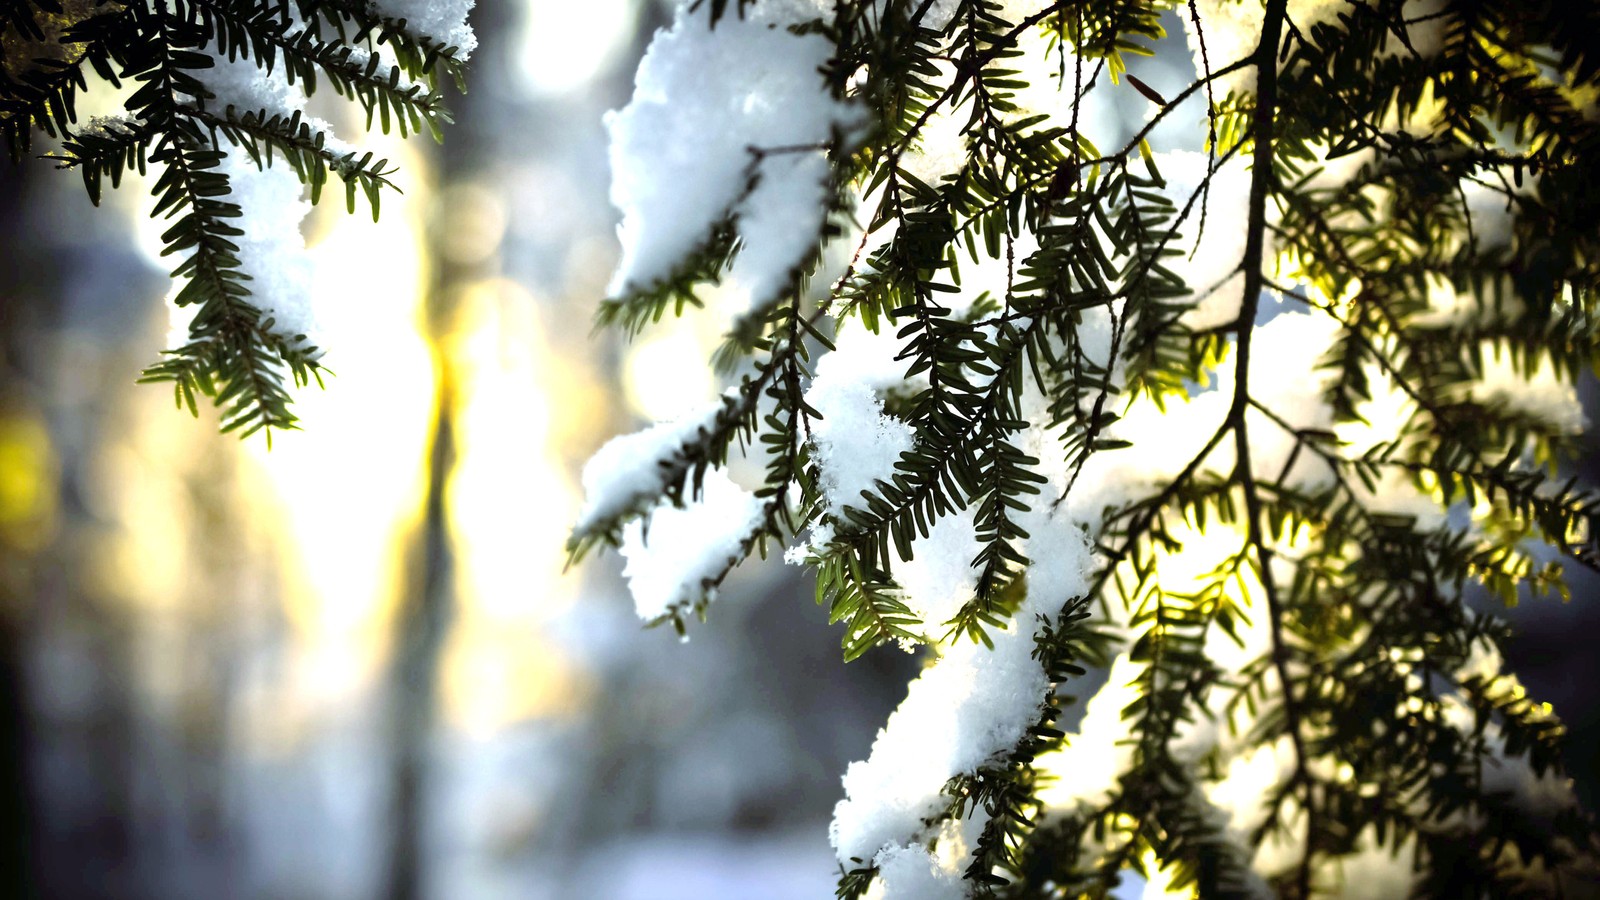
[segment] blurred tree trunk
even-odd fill
[[[396,615],[391,690],[390,745],[393,749],[390,776],[392,807],[386,869],[387,888],[382,896],[396,900],[415,900],[425,895],[430,771],[430,748],[437,721],[439,664],[452,613],[454,592],[444,497],[455,455],[451,419],[455,403],[448,355],[440,350],[435,339],[436,386],[424,517],[410,552],[409,577]]]
[[[430,838],[436,767],[432,750],[439,725],[439,675],[443,652],[455,610],[454,569],[445,499],[456,456],[454,421],[459,405],[457,363],[445,340],[455,315],[455,296],[472,275],[453,265],[441,248],[445,240],[436,201],[427,226],[430,282],[425,298],[425,324],[435,369],[435,391],[423,518],[406,553],[406,578],[394,623],[389,698],[391,816],[384,865],[384,898],[415,900],[427,896],[428,864],[439,855]],[[451,102],[458,123],[434,154],[434,192],[436,196],[461,175],[482,145],[482,130],[471,126],[476,119],[470,97],[456,94]],[[481,6],[474,12],[474,28],[484,41],[476,51],[475,62],[493,58],[504,12],[495,6]]]
[[[0,618],[0,897],[142,897],[156,894],[139,854],[145,830],[135,821],[134,784],[138,760],[136,690],[128,663],[128,619],[83,586],[83,571],[94,524],[82,505],[84,474],[105,425],[97,416],[116,403],[98,400],[87,418],[64,405],[56,389],[62,377],[57,352],[75,324],[67,295],[71,278],[102,274],[120,263],[92,238],[73,229],[78,209],[63,208],[48,168],[30,159],[20,166],[0,165],[0,456]],[[51,678],[34,678],[41,664],[50,666]]]
[[[25,657],[32,578],[32,556],[0,533],[0,896],[26,898],[39,896],[35,866],[37,810],[32,784],[30,760],[34,747]],[[22,256],[32,242],[23,237],[23,169],[0,164],[0,424],[32,406],[32,380],[28,375],[26,345],[34,335],[33,324],[42,314],[39,292],[28,288],[26,272],[31,268]]]
[[[33,892],[30,864],[33,833],[33,818],[27,765],[30,729],[26,705],[24,671],[21,658],[22,630],[15,616],[8,612],[0,622],[0,835],[0,895],[28,899],[37,895]],[[0,562],[6,571],[0,579],[0,601],[10,611],[20,604],[11,552],[7,550]]]

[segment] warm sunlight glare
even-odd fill
[[[591,0],[585,3],[573,3],[566,0],[528,0],[515,49],[518,72],[525,87],[533,93],[560,94],[582,87],[611,66],[633,31],[632,25],[640,4],[634,0]]]
[[[635,412],[648,421],[665,421],[702,409],[717,395],[714,373],[702,362],[710,350],[691,325],[681,320],[673,320],[650,329],[629,346],[624,368],[624,389],[627,400]]]
[[[316,644],[366,647],[374,664],[387,637],[386,620],[397,589],[396,542],[415,522],[420,507],[433,393],[433,369],[421,323],[420,307],[426,278],[420,212],[409,194],[390,193],[379,223],[329,204],[316,210],[308,251],[314,266],[313,286],[327,298],[317,300],[331,350],[322,362],[335,373],[325,389],[301,389],[295,398],[304,431],[275,436],[270,452],[261,441],[247,442],[258,467],[275,488],[288,533],[292,535],[308,590],[288,593],[289,617]],[[424,161],[393,140],[373,137],[375,143],[416,182],[423,179]],[[362,674],[342,669],[329,675],[336,683]]]
[[[559,455],[557,419],[585,415],[593,398],[575,379],[538,321],[536,299],[514,282],[494,278],[464,289],[445,351],[453,356],[460,379],[455,427],[457,464],[449,483],[448,501],[460,604],[442,675],[447,712],[453,724],[483,735],[525,719],[572,711],[582,701],[578,676],[547,636],[551,621],[569,611],[580,582],[563,576],[565,537],[580,500]]]

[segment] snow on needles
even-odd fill
[[[249,218],[250,226],[236,239],[241,269],[250,276],[251,303],[262,310],[264,318],[273,319],[272,331],[285,337],[306,336],[306,343],[319,347],[321,329],[311,292],[312,265],[300,227],[312,206],[303,196],[303,186],[292,169],[282,164],[262,169],[236,148],[223,162],[220,169],[229,177],[234,199]]]
[[[1265,4],[1259,0],[1196,0],[1189,8],[1199,17],[1184,13],[1183,21],[1196,72],[1204,72],[1207,60],[1212,73],[1245,59],[1255,52],[1261,36]],[[1394,56],[1403,52],[1429,57],[1439,51],[1445,31],[1444,18],[1438,15],[1444,5],[1439,0],[1405,0],[1404,21],[1405,40],[1393,33],[1386,40],[1381,55]],[[1379,6],[1374,0],[1288,0],[1287,17],[1302,34],[1314,36],[1314,26],[1335,23],[1354,6]],[[1248,66],[1216,79],[1216,95],[1219,99],[1231,93],[1254,92],[1256,82],[1255,67]]]
[[[701,496],[680,508],[669,505],[658,506],[645,520],[632,521],[624,529],[621,553],[625,561],[624,571],[639,617],[651,622],[698,600],[713,586],[708,583],[743,556],[743,544],[763,523],[762,503],[736,484],[719,468],[706,472]]]
[[[819,151],[771,155],[761,163],[759,182],[736,209],[741,248],[732,265],[728,278],[736,290],[744,295],[746,308],[766,307],[785,290],[792,270],[803,261],[815,242],[828,202],[830,166],[825,155]]]
[[[1027,596],[1004,630],[992,629],[993,650],[971,640],[960,640],[911,684],[906,697],[878,734],[867,760],[851,763],[844,777],[845,797],[836,807],[829,834],[840,862],[851,868],[852,860],[871,861],[887,849],[893,858],[904,860],[897,851],[925,840],[924,825],[948,799],[942,792],[947,780],[1001,758],[1038,718],[1050,681],[1031,654],[1035,646],[1033,626],[1039,616],[1055,617],[1065,601],[1084,593],[1092,560],[1084,532],[1073,522],[1046,509],[1035,509],[1024,516],[1035,561],[1027,574]]]
[[[873,861],[878,870],[877,879],[867,896],[869,900],[964,900],[966,891],[962,881],[962,867],[958,865],[951,869],[942,865],[940,860],[921,846],[902,847],[894,846],[884,848]]]
[[[465,61],[477,45],[477,39],[466,19],[476,0],[379,0],[371,5],[383,15],[393,18],[407,20],[407,32],[426,36],[443,46],[457,48],[456,57]]]
[[[993,650],[968,640],[958,643],[911,684],[907,695],[879,732],[867,760],[851,763],[843,779],[846,796],[836,807],[829,834],[840,861],[850,869],[852,860],[871,861],[882,849],[914,838],[948,799],[940,793],[950,777],[971,772],[1015,745],[1039,714],[1048,680],[1031,655],[1034,635],[1024,627],[1034,609],[1019,613],[1004,631],[992,631]]]
[[[909,362],[897,359],[904,343],[889,332],[874,333],[862,327],[842,328],[836,337],[836,348],[818,361],[816,377],[805,395],[805,401],[823,415],[811,425],[830,512],[838,516],[846,506],[862,506],[861,491],[872,489],[876,480],[890,478],[901,454],[912,449],[914,437],[910,424],[883,414],[883,402],[878,392],[904,384]]]
[[[609,528],[620,518],[645,513],[623,527],[620,550],[625,562],[624,573],[640,617],[650,622],[698,601],[723,570],[743,557],[743,544],[764,523],[763,503],[732,481],[722,469],[707,470],[698,497],[686,497],[683,508],[656,501],[667,487],[670,471],[663,465],[713,423],[723,403],[716,403],[702,411],[609,440],[586,464],[581,477],[586,500],[574,533]]]
[[[300,228],[311,207],[296,172],[280,158],[275,165],[259,166],[243,148],[234,147],[219,167],[229,180],[231,201],[239,205],[249,225],[236,240],[241,271],[249,276],[250,303],[262,311],[264,320],[272,320],[271,332],[286,338],[305,335],[305,345],[320,346],[320,326],[311,299],[311,264]],[[224,111],[231,106],[241,114],[248,112],[287,115],[303,110],[307,98],[285,80],[282,66],[270,74],[248,59],[229,60],[219,57],[205,79],[215,98],[211,104]],[[189,325],[198,309],[192,307],[171,307],[169,343],[177,346],[188,341]]]
[[[659,496],[666,487],[666,478],[661,464],[711,423],[722,404],[718,403],[698,413],[654,425],[641,431],[611,439],[596,452],[584,466],[581,478],[586,500],[575,531],[582,533],[608,522]]]
[[[821,35],[792,35],[785,26],[829,14],[829,3],[793,1],[758,4],[739,16],[730,11],[711,28],[708,3],[695,10],[680,4],[672,26],[657,33],[639,67],[632,102],[606,119],[611,139],[612,201],[623,213],[618,231],[623,255],[609,289],[613,295],[646,289],[667,278],[705,241],[713,225],[731,215],[739,219],[742,264],[736,264],[733,275],[755,306],[766,303],[815,246],[826,212],[827,164],[821,149],[837,128],[852,128],[861,120],[857,110],[832,98],[819,70],[829,59],[833,46]]]
[[[1003,760],[1040,716],[1051,681],[1034,656],[1038,624],[1088,592],[1092,572],[1108,564],[1089,549],[1107,511],[1151,494],[1204,452],[1201,474],[1227,476],[1237,465],[1232,443],[1207,443],[1230,414],[1235,378],[1246,378],[1259,406],[1246,411],[1253,464],[1290,487],[1317,490],[1332,482],[1328,463],[1300,450],[1297,432],[1336,430],[1354,446],[1403,439],[1409,408],[1382,389],[1371,401],[1372,435],[1349,434],[1324,398],[1331,374],[1320,363],[1341,333],[1336,319],[1296,308],[1256,327],[1251,372],[1237,373],[1235,352],[1224,349],[1208,384],[1166,407],[1134,402],[1105,433],[1132,446],[1091,456],[1076,477],[1060,450],[1060,436],[1035,423],[1020,440],[1049,482],[1041,496],[1064,499],[1021,511],[1026,594],[1010,620],[988,631],[994,647],[938,635],[975,592],[978,544],[971,507],[937,517],[890,572],[938,653],[879,732],[867,757],[848,766],[829,837],[844,868],[877,867],[871,898],[958,898],[969,845],[953,833],[961,823],[933,822],[948,805],[948,780]],[[671,27],[657,34],[639,70],[632,102],[607,120],[623,255],[611,292],[643,291],[678,272],[716,224],[731,218],[740,234],[731,279],[758,305],[777,293],[815,245],[832,185],[821,143],[854,122],[855,110],[831,98],[818,71],[832,49],[821,36],[791,34],[782,26],[827,14],[824,0],[781,0],[725,17],[712,30],[706,11],[681,4]],[[923,386],[890,323],[878,334],[846,321],[805,392],[805,402],[821,413],[809,430],[824,508],[812,534],[812,558],[826,555],[832,528],[916,446],[917,430],[895,412]],[[661,505],[623,530],[625,569],[641,617],[656,619],[698,599],[760,524],[761,504],[718,470],[707,472],[703,494],[680,508]],[[1208,178],[1209,189],[1176,227],[1166,263],[1190,288],[1184,324],[1195,329],[1226,326],[1240,316],[1250,172],[1242,155],[1211,171],[1203,153],[1162,153],[1163,189],[1179,211]],[[1124,645],[1072,742],[1040,765],[1061,775],[1040,794],[1047,814],[1097,806],[1109,798],[1132,759],[1123,712],[1138,699],[1148,669],[1127,650],[1149,625],[1134,624],[1135,609],[1108,609],[1095,624]],[[1292,741],[1255,746],[1217,719],[1183,727],[1172,750],[1186,764],[1213,757],[1221,764],[1194,796],[1241,854],[1265,815],[1256,800],[1288,778]],[[693,436],[704,416],[661,425],[607,444],[584,471],[589,500],[579,530],[641,513],[666,484],[658,463]],[[1270,635],[1259,581],[1241,576],[1229,590],[1241,617],[1206,636],[1205,655],[1229,673],[1267,656]],[[1578,425],[1568,383],[1489,358],[1468,399],[1510,403],[1513,389],[1539,388],[1536,412],[1567,429]],[[1199,0],[1213,70],[1255,52],[1261,3]],[[1185,535],[1185,553],[1161,560],[1163,585],[1202,585],[1241,547],[1245,535],[1217,526]],[[948,175],[966,158],[958,108],[932,124],[908,162],[931,179]],[[984,257],[964,267],[959,315],[981,294],[1010,287],[1012,260]],[[1379,496],[1357,498],[1374,509],[1438,505],[1414,487],[1386,486]],[[1121,306],[1085,316],[1078,339],[1109,357],[1112,314]],[[1301,27],[1333,20],[1350,3],[1339,0],[1289,0]],[[1505,781],[1528,798],[1562,789],[1508,770]],[[1021,419],[1046,421],[1042,390],[1030,385],[1023,393]],[[1289,558],[1309,536],[1288,534],[1273,539]],[[1254,73],[1244,67],[1221,88],[1249,90]],[[1274,845],[1263,854],[1287,857],[1295,847]],[[1021,240],[1013,255],[1025,263],[1032,251]],[[932,22],[954,4],[929,6]]]
[[[283,160],[257,162],[243,147],[233,147],[219,168],[229,181],[231,202],[238,204],[249,227],[237,238],[240,270],[249,277],[250,303],[261,310],[273,333],[291,339],[304,336],[300,346],[322,348],[320,321],[311,299],[312,266],[300,227],[312,207],[297,173]],[[207,105],[221,113],[232,107],[236,114],[290,115],[304,112],[307,101],[303,84],[290,84],[284,65],[265,69],[253,58],[232,58],[213,50],[215,64],[202,79],[214,96]],[[466,18],[475,0],[385,0],[372,6],[382,15],[406,20],[409,31],[458,48],[457,57],[465,59],[477,42]],[[190,324],[198,309],[171,307],[169,341],[174,347],[188,341]],[[302,120],[324,136],[324,147],[338,155],[356,150],[334,137],[330,124],[310,116]]]

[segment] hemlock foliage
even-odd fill
[[[1474,0],[769,0],[711,1],[679,9],[680,41],[745,40],[744,22],[827,49],[815,97],[749,96],[821,107],[827,137],[749,146],[729,198],[700,227],[669,272],[633,271],[602,306],[601,319],[635,332],[704,304],[707,288],[759,256],[784,288],[749,297],[716,357],[736,384],[704,418],[656,430],[606,458],[636,469],[610,474],[568,547],[574,559],[606,544],[639,561],[651,551],[647,523],[676,506],[693,515],[709,477],[736,508],[702,556],[681,560],[652,620],[686,628],[735,564],[776,544],[810,567],[849,660],[887,644],[929,647],[929,667],[846,784],[833,829],[842,896],[1105,896],[1128,871],[1200,896],[1410,893],[1425,896],[1556,896],[1595,882],[1595,831],[1562,780],[1559,720],[1499,666],[1505,625],[1462,602],[1474,584],[1511,603],[1524,593],[1566,596],[1565,565],[1596,566],[1597,497],[1557,471],[1578,447],[1573,381],[1600,363],[1600,186],[1600,14],[1592,4]],[[224,407],[224,428],[246,433],[294,426],[286,382],[318,378],[318,349],[255,306],[237,242],[248,226],[222,163],[238,147],[260,168],[287,165],[316,198],[333,177],[377,214],[388,163],[339,145],[297,108],[242,107],[219,98],[207,71],[239,58],[307,92],[325,82],[383,127],[435,133],[448,118],[438,87],[462,74],[461,54],[361,0],[2,0],[0,127],[13,160],[31,153],[35,128],[60,142],[54,160],[81,173],[90,196],[151,165],[180,304],[196,309],[188,341],[146,372],[193,411],[201,394]],[[1164,96],[1127,70],[1180,20],[1196,60],[1194,80]],[[819,215],[776,218],[802,228],[797,252],[763,209],[797,210],[794,184],[817,157],[827,162]],[[79,124],[77,94],[101,83],[131,86],[125,118]],[[1129,142],[1098,139],[1095,102],[1147,106],[1149,123]],[[1199,156],[1152,152],[1152,134],[1191,127]],[[1105,687],[1079,696],[1089,668],[1109,672]]]
[[[1474,584],[1511,603],[1521,594],[1566,596],[1564,566],[1595,566],[1597,497],[1556,470],[1578,447],[1573,380],[1600,364],[1600,52],[1593,4],[1464,0],[1075,0],[1052,3],[981,0],[841,0],[768,26],[832,46],[817,91],[865,110],[866,123],[805,148],[753,147],[739,203],[756,191],[761,158],[780,151],[827,154],[832,206],[776,299],[753,298],[717,358],[737,384],[703,420],[649,433],[632,481],[587,476],[591,508],[568,546],[575,559],[605,544],[642,559],[661,505],[694,509],[706,474],[751,460],[753,530],[713,549],[659,621],[684,628],[738,561],[775,543],[809,565],[848,660],[888,643],[927,644],[931,663],[864,763],[852,767],[832,833],[842,861],[838,896],[1105,896],[1129,870],[1198,896],[1557,896],[1594,882],[1595,832],[1562,781],[1559,720],[1498,666],[1506,627],[1462,602]],[[692,307],[741,254],[740,210],[730,203],[672,271],[607,299],[601,319],[637,331]],[[1193,83],[1164,96],[1126,70],[1181,19],[1197,63]],[[891,348],[898,378],[859,377],[868,405],[848,412],[827,368],[849,336]],[[1130,142],[1100,147],[1093,137],[1091,97],[1149,106],[1149,125]],[[679,15],[711,41],[768,4],[711,2]],[[1188,126],[1205,153],[1180,191],[1180,157],[1150,151],[1150,133]],[[1087,666],[1111,671],[1076,732],[1057,725]],[[853,490],[861,453],[893,438],[906,444]],[[1205,285],[1185,281],[1215,263],[1211,232],[1232,255]],[[855,443],[823,429],[830,417],[869,433]],[[941,607],[932,595],[955,586],[959,602]]]
[[[106,182],[116,188],[126,173],[155,167],[155,215],[167,221],[163,253],[180,259],[171,276],[183,282],[174,302],[195,311],[186,342],[143,373],[146,381],[172,383],[180,406],[196,411],[198,396],[211,397],[223,410],[223,430],[246,434],[296,426],[287,381],[321,380],[320,352],[292,322],[277,321],[252,302],[252,281],[274,273],[244,271],[239,241],[253,225],[244,216],[222,164],[234,147],[242,148],[256,167],[287,167],[309,188],[313,204],[331,180],[340,186],[352,214],[360,196],[377,218],[381,191],[393,187],[388,161],[331,140],[326,124],[304,115],[298,103],[236,105],[212,83],[219,66],[240,61],[257,69],[260,81],[287,81],[292,99],[324,86],[361,106],[370,126],[407,133],[429,130],[437,139],[450,119],[439,90],[446,79],[460,88],[464,67],[459,50],[360,0],[6,0],[0,10],[0,136],[14,162],[30,154],[36,129],[59,143],[48,156],[62,168],[80,171],[90,198],[98,205]],[[80,122],[76,107],[80,93],[130,87],[125,116]]]

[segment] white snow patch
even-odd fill
[[[977,539],[974,520],[975,506],[970,506],[939,518],[930,526],[928,535],[912,543],[913,559],[897,564],[894,569],[895,580],[905,590],[905,602],[932,631],[951,620],[965,603],[974,598],[979,573],[972,563],[983,547]]]
[[[406,30],[414,35],[426,36],[443,45],[457,47],[456,58],[466,61],[478,43],[475,33],[466,20],[476,0],[376,0],[369,5],[381,14],[392,18],[405,19],[407,23]]]
[[[1138,696],[1137,681],[1145,667],[1132,661],[1127,653],[1121,653],[1112,663],[1106,684],[1089,699],[1077,733],[1070,735],[1063,749],[1040,755],[1035,766],[1046,775],[1038,796],[1045,813],[1068,814],[1082,808],[1095,808],[1107,802],[1117,787],[1118,779],[1132,764],[1133,744],[1127,741],[1131,733],[1122,713]]]
[[[229,180],[231,192],[227,199],[240,207],[247,225],[236,241],[241,271],[249,276],[250,303],[262,311],[274,334],[291,339],[304,335],[301,347],[321,347],[323,328],[311,299],[311,264],[300,228],[311,208],[304,187],[292,168],[280,158],[271,166],[260,167],[243,148],[234,146],[218,167]],[[281,65],[270,73],[258,68],[253,60],[216,58],[216,65],[204,74],[205,83],[215,96],[207,106],[220,112],[231,106],[240,112],[264,112],[268,115],[288,115],[303,109],[307,100],[301,90],[286,83]],[[199,309],[192,305],[185,307],[169,306],[169,345],[176,347],[188,342],[190,325]],[[326,124],[312,120],[313,127],[327,128]]]
[[[805,401],[823,415],[812,423],[811,433],[831,514],[838,515],[847,505],[861,506],[860,491],[871,489],[876,479],[890,479],[899,456],[913,447],[914,437],[910,424],[884,415],[880,391],[904,385],[909,362],[895,359],[903,345],[886,327],[878,334],[859,326],[840,330],[835,342],[837,349],[819,360],[815,380],[805,393]]]
[[[759,185],[736,207],[741,246],[728,275],[732,288],[741,294],[743,308],[757,311],[773,304],[787,288],[791,271],[805,260],[817,243],[829,198],[829,162],[821,150],[771,155],[762,164]]]
[[[241,207],[249,223],[242,235],[235,237],[241,269],[250,276],[251,302],[273,321],[272,331],[287,338],[305,334],[307,343],[320,347],[322,329],[311,296],[311,263],[300,228],[312,205],[303,197],[304,189],[295,172],[285,164],[259,169],[241,149],[234,149],[219,167],[229,178],[232,194],[230,199]]]
[[[1319,894],[1344,900],[1367,900],[1374,897],[1409,897],[1418,878],[1416,873],[1417,839],[1414,834],[1396,844],[1392,835],[1380,843],[1373,827],[1369,826],[1358,837],[1353,852],[1335,858],[1319,868],[1316,880]]]
[[[1469,395],[1474,402],[1487,405],[1495,404],[1540,419],[1567,434],[1577,434],[1585,428],[1585,417],[1572,380],[1564,375],[1558,375],[1547,360],[1541,360],[1531,372],[1524,374],[1510,352],[1486,342],[1482,349],[1482,367],[1478,380],[1470,384]]]
[[[1323,392],[1337,374],[1317,366],[1340,334],[1340,326],[1331,316],[1296,311],[1284,313],[1254,329],[1251,341],[1250,395],[1284,422],[1280,424],[1253,408],[1246,416],[1253,468],[1260,478],[1277,479],[1294,451],[1296,439],[1282,424],[1298,430],[1329,430],[1334,426],[1331,406],[1324,401]],[[1311,490],[1333,482],[1334,473],[1313,451],[1302,447],[1286,480],[1291,486]]]
[[[843,779],[846,796],[836,807],[829,834],[841,863],[850,866],[853,859],[871,860],[882,847],[916,836],[923,824],[945,801],[940,790],[952,776],[973,771],[1013,746],[1038,716],[1048,682],[1032,655],[1032,633],[1013,620],[1005,631],[990,630],[995,649],[961,640],[911,684],[907,696],[879,732],[868,759],[851,763]]]
[[[961,639],[910,685],[907,696],[878,734],[868,759],[850,764],[844,778],[846,796],[836,807],[829,835],[842,864],[874,859],[882,849],[916,838],[924,821],[946,800],[940,792],[948,780],[1003,756],[1038,718],[1049,682],[1032,656],[1036,617],[1056,615],[1065,600],[1083,593],[1091,564],[1089,548],[1081,529],[1062,519],[1048,519],[1048,511],[1035,510],[1026,515],[1031,556],[1039,562],[1028,573],[1028,595],[1004,630],[989,629],[994,648]]]
[[[575,531],[582,532],[628,511],[642,502],[653,501],[666,486],[661,463],[669,458],[687,442],[692,441],[701,430],[709,427],[722,406],[720,402],[703,410],[671,421],[659,423],[638,432],[613,438],[600,448],[584,466],[581,478],[586,500]]]
[[[960,870],[948,871],[932,853],[920,846],[903,846],[895,844],[883,848],[874,858],[873,863],[879,869],[875,882],[866,895],[871,900],[963,900],[966,895]]]
[[[715,577],[741,557],[741,544],[762,525],[762,505],[757,498],[737,485],[720,468],[706,472],[701,497],[687,502],[684,509],[662,504],[643,521],[633,521],[624,528],[621,553],[625,561],[624,571],[639,616],[648,622],[667,614],[675,606],[696,602],[705,588],[704,582]]]
[[[670,276],[705,238],[715,223],[732,212],[756,223],[742,232],[743,251],[770,269],[742,272],[745,279],[781,278],[810,250],[826,209],[813,201],[804,211],[798,207],[814,197],[819,172],[815,164],[769,164],[790,153],[774,154],[761,161],[750,151],[823,145],[836,127],[851,128],[860,120],[857,110],[830,97],[818,69],[831,57],[832,45],[820,35],[792,35],[783,26],[822,14],[820,4],[797,2],[760,3],[742,17],[726,15],[711,29],[708,4],[696,12],[681,4],[671,27],[657,33],[639,66],[632,102],[605,118],[611,138],[612,202],[624,213],[618,231],[623,256],[609,288],[612,295],[642,290]],[[766,184],[741,203],[753,174]],[[752,203],[779,204],[772,213],[753,210]],[[788,229],[775,226],[788,218]]]
[[[1207,191],[1195,200],[1186,218],[1175,225],[1179,237],[1166,243],[1166,249],[1179,251],[1179,255],[1165,257],[1163,265],[1184,279],[1196,306],[1184,314],[1182,322],[1192,328],[1203,329],[1225,325],[1237,318],[1243,297],[1244,274],[1241,265],[1245,250],[1251,175],[1243,156],[1237,154],[1220,165],[1211,175]],[[1210,161],[1207,154],[1191,151],[1173,151],[1156,155],[1156,167],[1167,183],[1163,191],[1170,199],[1179,215],[1206,181]]]
[[[1182,16],[1197,75],[1204,75],[1206,59],[1212,73],[1253,54],[1260,42],[1265,10],[1263,0],[1195,0],[1194,7],[1199,16],[1199,29],[1186,10]],[[1372,0],[1288,0],[1287,17],[1307,36],[1317,24],[1337,22],[1339,13],[1355,2],[1368,3]],[[1252,65],[1215,80],[1213,91],[1219,101],[1230,93],[1255,92],[1256,72]],[[1205,52],[1202,56],[1202,34]]]

